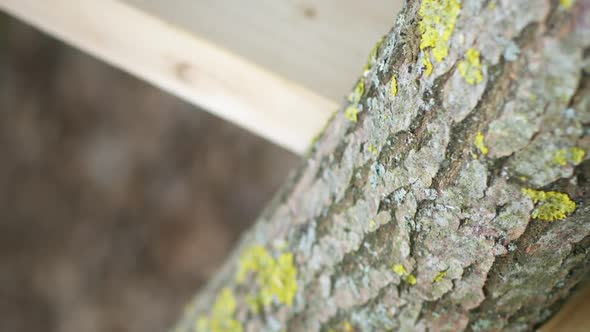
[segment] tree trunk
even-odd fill
[[[337,112],[304,162],[242,240],[221,271],[186,310],[177,331],[450,331],[531,330],[549,318],[575,287],[590,277],[590,164],[585,153],[590,147],[590,1],[506,0],[425,0],[407,2],[390,33],[372,51],[365,70],[342,110]]]

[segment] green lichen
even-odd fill
[[[561,220],[565,218],[575,211],[576,207],[576,204],[567,194],[553,191],[543,191],[525,188],[523,188],[522,193],[530,198],[537,204],[531,216],[536,219],[547,221]]]
[[[475,147],[484,155],[486,155],[489,151],[488,147],[485,145],[484,140],[484,136],[482,132],[478,132],[475,138],[474,143]]]
[[[422,4],[419,11],[420,20],[419,24],[419,28],[421,35],[421,40],[420,49],[431,49],[434,57],[439,63],[449,54],[449,41],[452,35],[461,7],[461,3],[457,0],[423,0]]]
[[[398,87],[397,79],[395,75],[393,75],[391,81],[390,86],[391,92],[391,96],[394,97],[397,95]]]
[[[268,307],[275,299],[280,303],[291,306],[298,289],[297,280],[297,272],[294,262],[294,258],[292,253],[283,253],[276,260],[272,257],[265,247],[258,245],[248,249],[240,256],[239,263],[239,268],[236,275],[236,283],[243,284],[251,273],[255,274],[259,290],[256,294],[252,294],[247,297],[247,301],[251,309],[256,313],[260,307]]]
[[[566,9],[570,9],[575,3],[575,0],[560,0],[560,4],[562,8]]]
[[[480,60],[480,53],[476,48],[471,48],[466,52],[465,59],[459,63],[458,68],[460,75],[464,78],[467,83],[472,85],[479,84],[483,79],[482,66]]]
[[[447,273],[447,271],[440,271],[434,279],[433,281],[436,283],[437,283],[443,280],[445,277]]]
[[[577,147],[573,147],[567,149],[563,148],[558,150],[554,156],[554,162],[562,166],[566,166],[569,163],[575,166],[579,164],[583,161],[585,154],[585,150],[581,148]]]
[[[231,288],[224,288],[218,296],[208,317],[199,317],[195,324],[195,330],[198,332],[242,332],[243,328],[240,322],[233,317],[236,311],[237,305]]]

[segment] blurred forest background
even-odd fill
[[[201,111],[134,78],[48,37],[0,13],[0,331],[21,332],[163,331],[174,322],[187,302],[218,267],[242,231],[249,226],[298,161],[296,157],[230,124]]]

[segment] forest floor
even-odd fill
[[[0,13],[0,331],[23,332],[96,332],[100,331],[133,332],[165,331],[179,315],[183,305],[215,271],[242,231],[249,226],[298,161],[296,157],[228,123],[216,118],[5,16]]]

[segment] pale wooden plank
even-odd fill
[[[338,104],[279,77],[194,35],[190,35],[124,3],[114,0],[89,1],[57,0],[48,1],[28,0],[0,0],[0,8],[40,29],[158,86],[297,153],[304,153],[314,135],[318,133]]]
[[[395,18],[403,4],[403,0],[247,0],[123,0],[162,18],[172,25],[181,27],[194,34],[199,35],[276,73],[331,99],[340,101],[349,91],[361,72],[369,52],[377,41],[394,25]]]
[[[554,317],[540,329],[540,332],[586,332],[590,331],[590,285],[583,290],[578,294],[577,294],[568,302],[565,305],[555,317]]]

